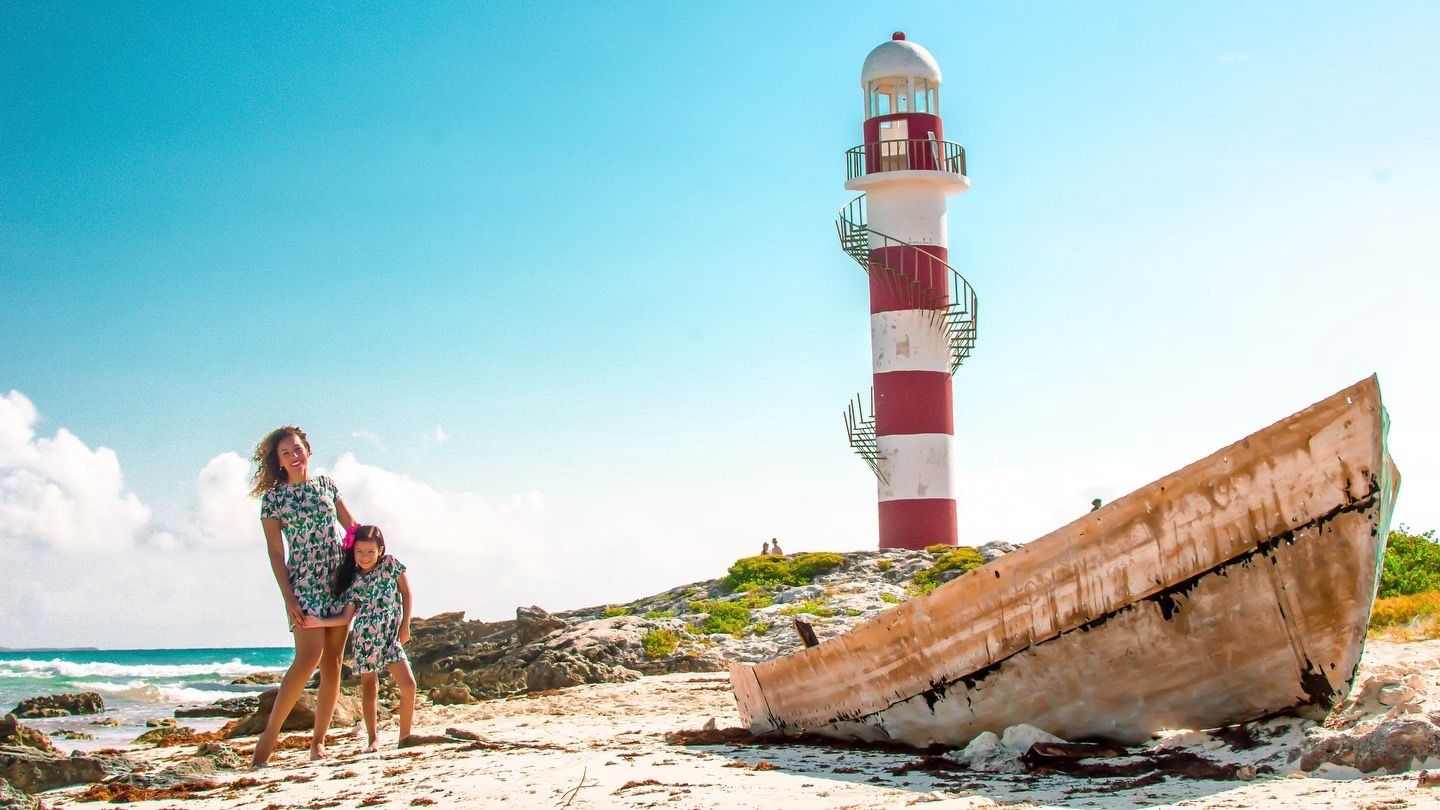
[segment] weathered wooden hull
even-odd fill
[[[1140,743],[1161,729],[1215,727],[1281,712],[1322,713],[1349,690],[1360,656],[1399,478],[1385,448],[1386,417],[1374,376],[920,597],[909,601],[821,645],[756,665],[731,664],[731,680],[742,720],[755,733],[782,731],[915,745],[962,745],[980,733],[1028,722],[1065,738]]]

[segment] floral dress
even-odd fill
[[[383,556],[369,572],[357,572],[355,581],[341,598],[355,606],[351,635],[355,668],[361,672],[378,672],[393,663],[408,660],[399,638],[404,611],[404,604],[399,590],[398,579],[406,571],[405,566],[388,554]]]
[[[288,545],[287,576],[303,614],[319,618],[328,618],[341,614],[346,603],[334,596],[331,589],[336,572],[344,557],[336,509],[338,490],[329,476],[317,476],[298,483],[281,483],[266,492],[261,498],[261,519],[271,518],[279,521]]]

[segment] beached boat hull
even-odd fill
[[[914,745],[962,745],[980,733],[1028,722],[1067,739],[1105,739],[1133,745],[1164,729],[1213,727],[1280,713],[1322,714],[1348,690],[1359,661],[1399,478],[1385,448],[1386,417],[1373,376],[990,563],[815,647],[756,665],[731,664],[731,680],[742,721],[754,732],[814,733],[843,738]]]

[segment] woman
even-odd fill
[[[261,519],[271,566],[282,595],[295,645],[295,657],[282,681],[265,729],[256,744],[252,764],[256,767],[264,766],[276,747],[283,724],[318,666],[320,678],[310,758],[325,758],[324,740],[338,699],[342,658],[349,626],[306,627],[306,617],[325,619],[342,614],[345,605],[332,594],[333,579],[344,557],[341,528],[356,524],[329,476],[310,476],[308,466],[311,450],[306,434],[297,426],[284,426],[270,432],[257,446],[252,459],[256,465],[250,496],[261,498]]]

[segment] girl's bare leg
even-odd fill
[[[364,672],[361,676],[362,697],[364,720],[368,741],[368,746],[366,750],[372,752],[378,750],[377,722],[378,704],[378,672]]]
[[[265,765],[276,747],[283,725],[321,659],[324,647],[324,630],[320,628],[297,628],[292,629],[296,650],[294,658],[281,683],[265,728],[257,741],[251,765],[257,767]]]
[[[390,664],[387,668],[397,686],[399,694],[399,740],[403,741],[410,736],[416,695],[416,682],[408,661],[402,660]]]
[[[323,628],[323,646],[319,664],[320,677],[314,729],[311,748],[311,759],[322,759],[328,755],[323,745],[338,701],[342,659],[349,626]]]

